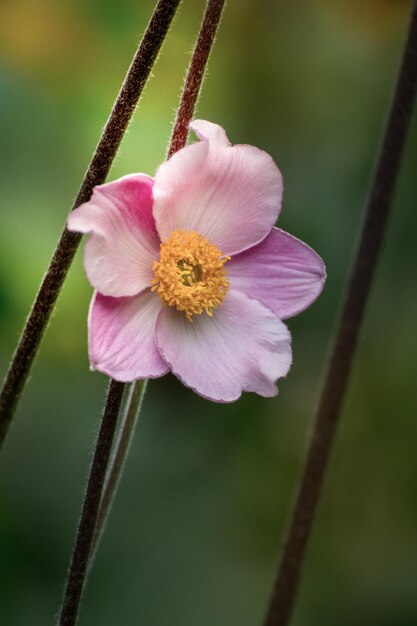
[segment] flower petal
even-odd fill
[[[279,229],[273,228],[270,234],[259,244],[253,248],[235,256],[227,263],[226,267],[232,288],[241,291],[263,303],[267,307],[272,310],[277,317],[283,319],[296,315],[305,309],[318,297],[322,290],[326,276],[325,268],[322,260],[310,247],[294,237]]]
[[[158,231],[162,240],[166,240],[174,230],[193,230],[204,236],[217,246],[225,254],[234,254],[255,245],[265,238],[276,221],[280,210],[283,186],[281,174],[270,156],[266,153],[252,146],[244,145],[226,146],[226,136],[221,128],[207,122],[199,121],[194,124],[200,137],[208,139],[183,148],[157,169],[154,185],[154,214]]]
[[[94,188],[91,199],[73,211],[68,218],[68,230],[91,234],[84,251],[85,270],[91,284],[103,294],[114,296],[131,296],[148,287],[152,278],[152,263],[158,258],[160,241],[156,231],[152,210],[152,178],[142,174],[133,174]]]
[[[242,293],[230,290],[221,307],[215,310],[212,318],[204,314],[193,317],[193,323],[189,322],[184,315],[172,308],[163,308],[158,317],[156,325],[156,341],[163,357],[171,367],[172,371],[186,385],[204,397],[218,402],[232,402],[240,396],[242,391],[252,391],[268,397],[276,394],[275,380],[287,374],[292,361],[290,333],[284,324],[259,302],[251,299]]]
[[[193,130],[199,139],[203,141],[206,140],[210,140],[219,144],[227,147],[231,145],[224,130],[221,126],[205,120],[195,120],[189,124],[190,130]]]
[[[161,356],[156,344],[154,330],[157,317],[162,306],[161,299],[149,290],[147,290],[134,297],[116,298],[104,296],[96,292],[91,303],[89,315],[89,357],[92,368],[98,370],[119,381],[128,382],[141,378],[151,378],[161,376],[167,372],[169,368]]]

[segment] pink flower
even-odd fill
[[[277,394],[275,380],[286,375],[292,362],[290,332],[281,320],[293,316],[308,307],[322,291],[326,271],[320,257],[304,243],[273,226],[280,211],[283,186],[281,174],[270,156],[257,148],[246,145],[231,146],[222,127],[199,119],[190,126],[201,140],[182,149],[159,167],[154,179],[143,174],[132,174],[95,188],[90,201],[73,211],[68,220],[68,229],[91,235],[85,247],[85,268],[89,280],[96,290],[89,311],[89,356],[92,367],[119,381],[129,382],[137,379],[159,377],[171,370],[184,384],[206,398],[222,402],[234,401],[246,390],[268,397]]]

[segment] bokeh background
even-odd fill
[[[289,322],[294,341],[294,366],[274,400],[248,395],[232,405],[216,405],[200,399],[170,376],[151,383],[117,500],[83,602],[80,626],[231,626],[253,626],[261,623],[322,377],[328,346],[369,183],[374,156],[401,47],[410,2],[398,0],[286,0],[229,0],[197,114],[224,125],[233,143],[252,143],[270,152],[283,172],[286,187],[280,226],[309,243],[324,257],[329,276],[322,297],[307,311]],[[395,210],[373,293],[293,623],[297,626],[415,626],[417,622],[417,410],[416,171],[417,127],[413,124],[395,202]],[[153,0],[88,0],[2,0],[0,7],[0,374],[5,370],[23,322],[122,79],[153,8]],[[105,376],[89,372],[86,348],[86,315],[91,292],[78,254],[46,335],[0,463],[0,622],[6,626],[42,626],[52,623],[59,606],[106,385]],[[184,1],[109,178],[138,170],[151,174],[164,156],[183,77],[204,4],[202,0]]]

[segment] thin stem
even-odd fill
[[[380,151],[371,187],[359,243],[349,281],[317,411],[310,443],[274,589],[264,626],[286,626],[290,620],[301,578],[301,572],[331,450],[358,342],[359,334],[391,210],[393,195],[416,96],[417,86],[417,2],[414,2],[409,30]]]
[[[185,146],[187,140],[189,125],[192,119],[201,89],[202,82],[209,57],[220,21],[225,2],[225,0],[209,0],[207,4],[203,20],[184,85],[183,91],[174,126],[171,140],[168,152],[168,158],[177,151]]]
[[[121,141],[156,59],[180,0],[159,0],[142,40],[132,62],[88,168],[72,209],[89,200],[93,187],[104,182],[106,178]],[[23,330],[0,392],[0,449],[4,443],[19,397],[27,380],[29,372],[56,301],[81,239],[81,234],[69,232],[65,227],[62,233]]]
[[[58,624],[62,626],[74,626],[77,620],[78,610],[85,579],[90,551],[94,535],[106,471],[110,454],[124,389],[124,384],[117,382],[111,381],[102,420],[90,473],[75,544],[66,585],[65,593]]]
[[[107,521],[119,484],[126,460],[131,444],[137,421],[141,410],[148,381],[142,380],[131,385],[129,397],[127,403],[125,413],[120,428],[112,460],[106,478],[96,524],[91,551],[91,555],[89,563],[89,567],[91,567]]]

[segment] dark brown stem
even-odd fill
[[[177,113],[176,119],[168,152],[168,158],[186,145],[189,128],[189,124],[192,119],[201,89],[202,82],[210,53],[219,24],[224,6],[226,0],[209,0],[207,4],[204,16],[188,72],[186,78],[180,103]]]
[[[310,443],[291,521],[284,547],[283,554],[264,626],[286,626],[290,620],[301,578],[301,573],[310,534],[322,488],[324,478],[357,346],[359,334],[391,210],[393,195],[416,96],[417,84],[417,1],[412,10],[410,27],[396,84],[386,127],[371,187],[359,243],[349,281],[317,411]]]
[[[120,426],[117,443],[115,445],[115,451],[106,478],[96,524],[91,551],[91,555],[89,566],[90,568],[94,560],[95,553],[100,542],[101,536],[104,531],[108,516],[112,507],[130,447],[138,418],[140,413],[147,385],[147,380],[141,380],[132,384],[123,420]]]
[[[104,182],[111,166],[121,141],[156,59],[180,0],[159,0],[142,40],[132,62],[86,173],[72,209],[89,200],[93,187]],[[81,239],[81,235],[64,229],[41,285],[25,325],[4,381],[0,396],[0,449],[4,443],[15,409],[54,306]]]
[[[100,504],[105,476],[107,468],[124,389],[124,385],[111,380],[108,394],[89,478],[75,544],[66,585],[64,598],[58,622],[60,626],[74,626],[77,620],[78,610],[84,582]]]

